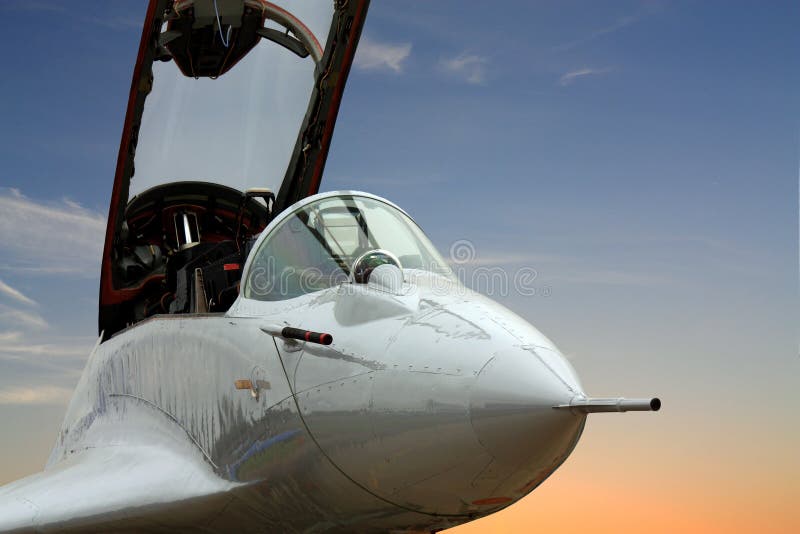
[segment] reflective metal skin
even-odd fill
[[[389,202],[369,194],[348,191],[317,195],[343,92],[369,4],[368,0],[325,2],[246,0],[150,0],[134,71],[113,186],[101,267],[99,309],[100,340],[88,359],[45,471],[0,488],[0,532],[370,532],[439,530],[489,514],[526,496],[565,460],[579,439],[588,412],[658,409],[652,402],[586,398],[572,369],[551,342],[520,317],[462,285],[408,215]],[[274,196],[263,179],[283,175]],[[271,294],[269,285],[278,279],[281,291]],[[195,180],[210,174],[214,182]]]
[[[403,271],[398,285],[396,265],[380,265],[375,280],[365,284],[344,283],[286,300],[261,301],[241,296],[225,315],[159,316],[133,326],[94,348],[77,388],[45,472],[0,488],[0,532],[156,532],[187,531],[220,532],[385,531],[442,529],[492,513],[526,496],[564,461],[580,438],[587,412],[609,408],[646,409],[642,403],[586,398],[573,369],[551,342],[527,322],[491,300],[437,274],[411,269]],[[323,345],[282,338],[278,324],[333,334],[333,344]],[[311,196],[297,206],[340,195],[379,199],[363,193],[341,192]],[[259,239],[254,252],[290,214],[291,208],[272,222]],[[244,269],[252,268],[254,251]]]

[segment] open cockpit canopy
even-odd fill
[[[275,213],[318,190],[344,85],[351,65],[367,9],[368,0],[319,1],[213,0],[150,0],[130,93],[113,189],[101,273],[99,326],[108,335],[155,313],[222,311],[236,290],[249,239],[264,228]],[[195,298],[191,288],[205,286],[205,295]],[[199,280],[210,263],[219,268]]]
[[[142,113],[130,185],[132,195],[164,183],[187,180],[216,182],[244,191],[251,187],[267,187],[276,192],[280,189],[315,83],[316,57],[322,58],[321,41],[325,43],[334,11],[334,2],[283,2],[291,11],[261,0],[181,0],[176,3],[160,29],[157,61],[152,64],[153,83]],[[287,48],[261,35],[268,31],[283,36],[293,48]],[[303,41],[293,36],[292,29],[303,37]]]

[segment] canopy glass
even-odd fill
[[[153,83],[142,117],[135,157],[135,173],[130,182],[131,196],[157,185],[179,181],[198,181],[222,184],[242,191],[255,187],[268,187],[277,192],[287,168],[314,85],[316,60],[322,53],[319,43],[325,43],[334,12],[334,2],[281,1],[273,3],[260,1],[197,0],[174,3],[176,13],[183,9],[183,18],[191,17],[194,21],[190,38],[182,38],[178,20],[163,24],[160,40],[171,53],[153,64]],[[288,43],[308,55],[303,57],[261,35],[251,36],[254,46],[237,61],[224,56],[239,54],[246,45],[236,47],[236,39],[244,40],[247,28],[242,10],[251,9],[257,19],[263,18],[258,9],[265,9],[263,27],[282,35],[288,33],[284,24],[292,25],[303,40],[290,35]],[[204,25],[203,34],[195,28]]]
[[[264,238],[254,254],[247,272],[243,296],[258,300],[281,300],[324,289],[345,282],[358,280],[353,278],[354,264],[363,259],[372,259],[372,268],[381,263],[392,263],[404,269],[414,269],[426,271],[450,278],[454,274],[421,230],[408,215],[392,205],[378,199],[354,194],[337,194],[320,198],[298,208],[279,221]]]

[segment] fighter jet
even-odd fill
[[[265,0],[150,0],[134,72],[112,193],[101,270],[98,340],[88,359],[44,471],[0,488],[0,532],[435,532],[496,512],[528,495],[563,463],[576,445],[589,413],[660,409],[659,399],[592,398],[585,393],[575,372],[553,343],[522,318],[463,285],[412,218],[389,200],[358,191],[318,192],[341,97],[367,12],[367,0],[271,3]]]

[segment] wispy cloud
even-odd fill
[[[561,262],[565,260],[560,256],[549,254],[545,254],[502,252],[475,253],[473,257],[462,258],[454,257],[455,253],[451,250],[450,257],[446,260],[453,266],[486,267],[519,266],[517,265],[531,266],[546,263]]]
[[[554,51],[565,51],[573,49],[602,37],[616,32],[635,23],[639,20],[639,16],[626,16],[620,18],[613,23],[590,32],[586,35],[582,37],[572,41],[558,45],[553,48]]]
[[[0,188],[0,270],[7,274],[0,283],[0,404],[65,404],[90,351],[92,340],[84,336],[60,336],[43,315],[51,309],[46,302],[38,303],[15,286],[15,276],[53,274],[89,277],[97,276],[105,229],[105,218],[101,213],[88,209],[69,199],[42,201],[28,198],[16,189]]]
[[[439,247],[447,261],[459,275],[465,272],[469,274],[471,270],[484,268],[499,269],[512,277],[518,268],[526,269],[537,277],[539,281],[548,284],[618,286],[658,286],[675,283],[677,279],[670,273],[664,270],[650,271],[621,268],[599,262],[589,263],[584,259],[549,251],[535,252],[520,251],[519,248],[505,250],[501,249],[484,250],[468,240],[463,239],[452,242],[449,246]]]
[[[575,80],[589,76],[605,74],[612,70],[608,68],[584,68],[568,72],[560,77],[558,84],[562,86],[567,86],[574,82]]]
[[[0,404],[65,404],[68,400],[92,347],[92,340],[90,336],[54,336],[50,330],[42,330],[38,331],[33,328],[22,326],[20,331],[0,332]]]
[[[378,42],[369,38],[362,37],[359,43],[355,59],[355,67],[365,70],[390,70],[396,73],[402,72],[404,67],[404,63],[411,53],[412,43],[397,43],[395,44]]]
[[[658,286],[673,283],[673,279],[667,276],[659,274],[639,272],[633,272],[617,270],[597,270],[593,271],[576,272],[568,273],[565,272],[545,277],[547,282],[558,282],[568,284],[605,285],[606,286]]]
[[[88,356],[88,351],[89,344],[88,339],[85,344],[76,345],[72,344],[56,344],[52,343],[38,344],[4,343],[0,340],[0,358],[4,355],[26,355],[45,356],[53,358],[59,358],[84,357]]]
[[[441,60],[440,65],[444,71],[465,81],[470,84],[481,85],[486,82],[486,69],[488,62],[488,57],[478,55],[465,53],[455,57]]]
[[[0,332],[0,343],[14,342],[19,340],[23,334],[18,331],[8,331],[6,332]]]
[[[12,299],[25,304],[30,305],[36,305],[37,303],[33,300],[22,293],[18,290],[12,287],[7,284],[2,280],[0,280],[0,294],[4,295]]]
[[[4,259],[0,269],[33,273],[47,273],[76,274],[84,276],[96,276],[102,251],[105,228],[105,215],[87,209],[67,199],[56,202],[40,202],[29,199],[16,189],[0,189],[0,246]]]
[[[32,0],[6,0],[0,4],[0,9],[12,11],[46,12],[64,13],[68,10],[65,6],[51,2]]]
[[[26,328],[41,329],[48,328],[48,323],[39,314],[29,311],[19,310],[0,303],[0,324],[12,324]]]
[[[143,24],[143,18],[139,16],[116,16],[104,17],[97,15],[87,16],[83,16],[81,10],[69,8],[56,2],[52,2],[32,0],[5,0],[0,3],[0,10],[19,12],[42,13],[52,13],[70,17],[81,22],[103,27],[113,30],[126,30],[141,29]]]
[[[330,176],[326,179],[330,182],[328,183],[340,189],[355,188],[364,188],[364,190],[371,190],[376,187],[402,187],[407,188],[413,186],[423,186],[433,184],[439,185],[452,182],[452,177],[443,175],[436,173],[427,173],[421,172],[412,176],[401,175],[395,176],[389,175],[365,177],[359,176]]]
[[[83,21],[115,31],[141,29],[143,25],[143,20],[139,17],[125,17],[119,16],[108,18],[104,18],[96,16],[89,17],[82,17]]]
[[[69,400],[72,393],[71,389],[63,387],[46,385],[42,386],[27,387],[21,386],[11,386],[0,389],[0,404],[23,405],[37,405],[66,404]]]

